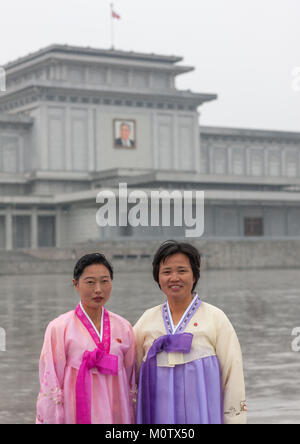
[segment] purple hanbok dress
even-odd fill
[[[140,369],[139,374],[138,402],[137,407],[137,424],[205,424],[244,423],[246,419],[245,414],[245,394],[241,352],[235,332],[228,319],[222,311],[202,301],[196,294],[192,302],[182,317],[178,325],[174,327],[167,301],[162,305],[146,311],[134,327],[137,349],[137,356]]]

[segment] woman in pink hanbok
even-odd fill
[[[41,387],[37,402],[37,423],[60,424],[130,424],[135,422],[135,398],[136,394],[135,373],[135,344],[133,330],[129,322],[120,316],[109,311],[104,306],[110,296],[112,288],[113,270],[111,265],[102,254],[95,253],[83,256],[77,263],[74,270],[73,283],[80,297],[80,302],[76,309],[62,315],[50,322],[46,330],[39,366],[40,383]]]

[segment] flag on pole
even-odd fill
[[[120,15],[115,12],[113,8],[112,9],[112,17],[118,19],[122,18],[120,16]]]
[[[112,2],[110,5],[111,9],[111,48],[114,49],[114,19],[118,19],[119,20],[121,18],[119,14],[114,10],[114,6]]]

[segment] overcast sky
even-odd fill
[[[300,0],[114,0],[114,9],[121,16],[121,20],[114,20],[115,49],[170,55],[179,55],[185,58],[182,64],[194,66],[196,71],[178,77],[177,88],[218,94],[218,99],[201,107],[201,124],[266,129],[300,131]],[[1,0],[1,13],[0,38],[1,43],[0,66],[19,57],[54,43],[105,48],[111,48],[110,0]]]

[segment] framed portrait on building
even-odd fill
[[[136,148],[136,120],[120,119],[114,119],[113,124],[113,132],[114,148]]]

